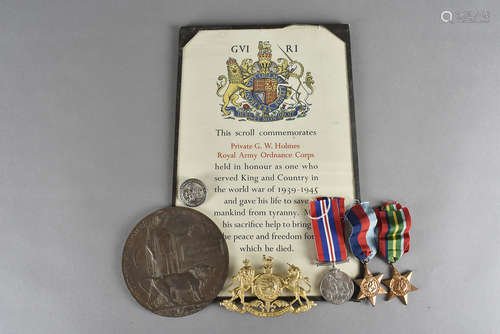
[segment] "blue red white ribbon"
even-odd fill
[[[348,210],[346,214],[346,220],[352,225],[352,231],[349,240],[351,250],[356,257],[361,261],[367,262],[375,256],[377,252],[377,217],[373,209],[370,207],[368,202],[364,202],[355,205]]]
[[[310,201],[310,205],[312,222],[312,227],[315,239],[316,248],[319,262],[341,262],[347,260],[347,251],[344,239],[344,231],[343,224],[345,213],[345,202],[344,198],[337,197],[329,198],[319,198],[314,201]]]
[[[408,209],[397,202],[390,202],[383,205],[375,210],[378,220],[378,227],[379,249],[380,254],[390,263],[395,262],[405,253],[409,252],[410,246],[410,236],[409,232],[411,227],[411,217]]]

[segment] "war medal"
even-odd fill
[[[345,273],[335,267],[335,263],[342,262],[348,260],[346,246],[344,240],[344,227],[343,229],[345,211],[344,198],[333,197],[335,198],[319,198],[314,201],[310,201],[312,225],[318,258],[318,261],[323,264],[333,264],[333,269],[326,273],[320,284],[320,291],[323,298],[327,301],[334,304],[341,304],[351,299],[354,292],[354,286],[350,277]]]
[[[359,286],[360,291],[356,299],[359,300],[367,298],[373,307],[376,303],[376,295],[388,293],[381,285],[382,274],[373,275],[367,267],[367,263],[374,257],[377,252],[377,235],[376,231],[377,225],[377,217],[373,209],[370,207],[368,201],[354,205],[346,214],[346,220],[352,225],[352,231],[349,240],[352,253],[364,264],[364,277],[353,281]]]
[[[393,273],[391,279],[383,280],[383,284],[387,286],[390,290],[387,299],[389,300],[397,296],[406,306],[408,303],[408,293],[418,289],[410,283],[412,272],[410,271],[402,275],[398,271],[393,264],[404,254],[408,252],[410,247],[410,237],[409,233],[411,226],[411,217],[408,209],[397,202],[391,202],[383,205],[376,210],[378,221],[378,228],[379,250],[381,255],[385,258],[387,262],[391,264]]]

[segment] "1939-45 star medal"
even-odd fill
[[[351,225],[351,235],[349,238],[349,244],[353,253],[363,264],[365,268],[363,278],[353,280],[359,287],[359,293],[356,299],[359,300],[367,298],[372,306],[375,306],[378,294],[383,294],[387,293],[380,283],[383,274],[373,275],[368,267],[368,263],[377,253],[377,236],[376,232],[377,224],[377,216],[368,202],[364,202],[353,205],[346,214],[346,219]]]
[[[319,262],[323,264],[333,263],[334,267],[336,262],[343,262],[348,260],[346,246],[344,240],[344,212],[345,214],[344,198],[336,197],[330,198],[324,197],[310,202],[311,217],[317,253]],[[335,267],[325,274],[320,284],[320,291],[323,298],[327,301],[334,304],[342,304],[350,300],[354,292],[354,285],[351,278],[345,273]]]
[[[360,279],[355,279],[354,282],[359,286],[360,290],[358,296],[355,298],[358,300],[364,299],[368,299],[371,305],[374,306],[376,305],[376,296],[379,294],[385,294],[388,292],[381,286],[382,274],[373,275],[365,264],[364,276]]]
[[[350,208],[346,214],[346,220],[350,223],[352,228],[349,240],[351,249],[354,254],[364,265],[364,277],[361,279],[356,279],[355,282],[359,287],[360,291],[356,299],[359,300],[367,298],[373,307],[376,303],[376,295],[386,293],[385,289],[381,285],[382,274],[373,275],[368,268],[367,263],[374,257],[377,252],[377,236],[375,232],[377,224],[377,217],[373,209],[370,207],[368,202],[364,202],[356,204]]]

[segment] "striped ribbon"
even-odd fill
[[[375,210],[378,220],[379,253],[390,263],[396,262],[403,254],[408,252],[410,247],[410,236],[409,232],[411,227],[411,217],[408,209],[397,202],[390,202],[383,205]]]
[[[368,202],[362,202],[364,203],[357,204],[347,211],[346,216],[346,220],[352,225],[352,231],[349,240],[351,250],[358,259],[362,261],[368,261],[376,255],[377,251],[377,217],[374,210],[370,207]]]
[[[336,197],[331,198],[318,198],[314,201],[310,201],[310,205],[312,222],[312,226],[314,234],[317,253],[319,262],[341,262],[347,260],[347,251],[344,239],[344,235],[343,222],[345,214],[345,202],[344,198]]]

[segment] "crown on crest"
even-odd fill
[[[259,44],[258,49],[259,47],[258,58],[260,60],[271,60],[272,56],[272,52],[270,43],[267,41],[259,41]]]
[[[230,65],[237,64],[237,62],[235,58],[230,57],[226,62],[227,65]]]

